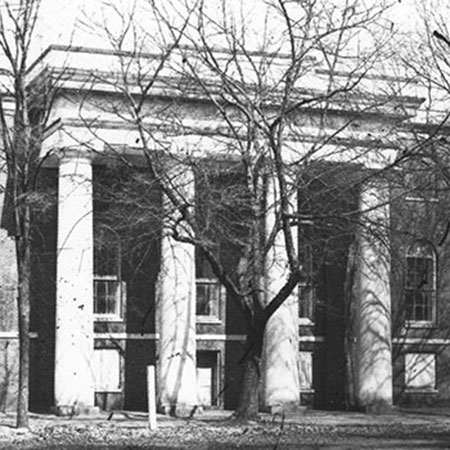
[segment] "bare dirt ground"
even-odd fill
[[[146,417],[143,413],[114,413],[112,417],[105,415],[93,417],[59,418],[54,416],[32,415],[29,432],[13,428],[14,420],[13,415],[0,415],[0,448],[20,450],[31,449],[68,449],[72,450],[95,449],[131,450],[136,449],[170,450],[177,449],[223,450],[234,449],[265,449],[270,450],[315,449],[450,449],[450,412],[403,412],[381,416],[373,416],[361,414],[308,412],[303,415],[293,415],[284,417],[263,415],[260,421],[243,424],[228,420],[229,412],[209,412],[188,420],[158,416],[158,428],[155,432],[148,429]]]

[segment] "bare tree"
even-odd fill
[[[0,55],[5,64],[1,69],[4,81],[0,105],[0,116],[3,150],[7,171],[6,196],[7,227],[15,240],[18,280],[17,300],[19,324],[19,368],[17,418],[17,427],[28,427],[30,347],[30,285],[31,263],[32,213],[42,208],[44,199],[38,194],[37,181],[41,160],[40,150],[45,123],[50,106],[50,90],[45,75],[30,81],[31,56],[32,48],[35,42],[35,30],[39,15],[40,0],[3,1],[0,10]]]

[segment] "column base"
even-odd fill
[[[96,406],[74,405],[58,405],[60,406],[55,406],[50,409],[52,413],[58,416],[65,417],[69,417],[83,415],[96,415],[100,413],[100,408]]]
[[[162,414],[169,415],[175,417],[186,418],[190,418],[194,417],[194,415],[202,413],[202,408],[197,405],[178,404],[176,405],[161,405],[158,409]]]
[[[378,415],[388,414],[393,412],[396,408],[397,407],[387,402],[379,401],[380,402],[376,402],[369,404],[365,405],[361,407],[362,412],[369,414]]]
[[[279,414],[283,414],[296,413],[301,414],[305,413],[306,409],[306,406],[304,406],[296,402],[287,402],[285,403],[275,404],[267,406],[267,411],[271,413],[272,415]]]

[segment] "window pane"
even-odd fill
[[[103,315],[120,315],[121,307],[120,303],[121,301],[121,283],[116,280],[105,280],[99,279],[94,281],[94,314]]]
[[[94,349],[93,368],[93,372],[95,380],[95,390],[98,392],[116,391],[120,389],[120,355],[118,350],[114,349]]]
[[[406,282],[406,287],[414,289],[416,286],[416,258],[407,258],[407,266],[406,271],[407,269]]]
[[[105,298],[106,294],[106,287],[104,283],[99,281],[94,281],[95,291],[94,289],[95,294],[94,309],[94,313],[103,314],[107,313],[106,312],[106,302]]]
[[[218,390],[217,392],[217,376],[218,352],[212,351],[197,351],[197,391],[199,399],[199,404],[205,406],[217,405]]]
[[[426,241],[422,240],[418,240],[420,241],[416,241],[413,245],[412,244],[408,251],[408,256],[413,257],[418,257],[434,259],[434,250],[431,244],[430,244]]]
[[[436,389],[436,359],[434,354],[420,353],[407,353],[405,356],[405,381],[406,387],[416,389]]]
[[[207,293],[206,286],[197,282],[197,287],[196,291],[197,295],[196,302],[196,314],[199,315],[209,315],[210,313],[210,305]]]
[[[300,386],[301,390],[309,390],[313,389],[313,361],[312,352],[300,351],[299,354],[299,366]]]
[[[313,320],[313,311],[314,291],[312,286],[305,286],[299,285],[299,317],[308,319]]]
[[[423,305],[424,311],[423,316],[423,320],[427,321],[431,321],[432,319],[432,292],[422,292],[422,298],[424,306]]]
[[[434,288],[434,260],[432,259],[427,259],[426,262],[427,283],[427,288],[433,290]]]
[[[214,274],[210,265],[201,249],[196,248],[195,253],[196,253],[195,257],[196,273],[196,278],[214,279],[216,278]]]
[[[196,314],[202,316],[212,316],[219,317],[219,294],[220,288],[218,283],[214,281],[204,280],[197,280],[196,285]]]
[[[204,254],[199,248],[196,248],[196,257],[195,261],[196,269],[196,315],[201,316],[215,317],[219,319],[220,299],[220,285],[211,268],[211,267]]]
[[[405,291],[405,305],[406,319],[409,320],[414,320],[413,310],[414,306],[413,291],[412,291],[408,289],[408,290]]]
[[[408,251],[406,262],[405,293],[405,307],[407,320],[416,321],[433,321],[433,315],[435,296],[435,256],[434,251],[431,245],[424,241],[418,241],[412,245]]]
[[[308,223],[300,223],[299,228],[299,256],[301,263],[301,278],[299,284],[298,296],[299,300],[299,317],[311,320],[313,320],[314,299],[314,289],[313,285],[314,275],[314,268],[313,249],[311,244],[312,234],[312,224]]]
[[[117,309],[119,299],[118,298],[118,282],[116,281],[108,281],[106,284],[106,313],[109,314],[115,314],[118,312]]]

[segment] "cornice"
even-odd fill
[[[357,133],[349,131],[345,137],[345,132],[338,136],[333,136],[333,129],[328,133],[318,137],[313,128],[304,128],[297,133],[286,133],[286,141],[292,143],[320,144],[322,142],[334,146],[346,148],[386,149],[396,149],[395,141],[372,133],[363,132]],[[237,134],[218,122],[209,122],[198,120],[188,124],[173,126],[173,124],[162,121],[149,121],[144,127],[150,132],[157,132],[165,136],[169,139],[186,137],[190,136],[232,139],[238,138],[245,142],[247,135],[241,132]],[[109,120],[97,120],[91,130],[83,119],[72,118],[57,121],[53,126],[46,130],[44,141],[56,132],[67,132],[70,136],[71,130],[79,130],[85,134],[91,132],[93,136],[97,133],[112,131],[119,132],[124,136],[123,145],[131,145],[129,138],[127,143],[126,137],[134,133],[138,134],[137,128],[134,124],[119,120],[115,121]],[[240,123],[236,123],[236,128],[240,128]]]
[[[130,58],[136,57],[132,52],[115,52],[111,50],[82,47],[68,47],[53,45],[47,49],[33,65],[30,71],[30,82],[44,76],[50,76],[57,84],[61,96],[65,92],[73,91],[98,95],[120,95],[124,87],[121,79],[122,75],[120,71],[112,70],[105,61],[112,61],[115,56]],[[406,95],[389,95],[368,90],[354,90],[347,92],[337,93],[330,98],[326,98],[326,92],[312,85],[308,87],[297,86],[293,91],[290,102],[291,106],[304,101],[311,103],[298,108],[302,111],[321,110],[325,107],[331,111],[359,114],[376,114],[389,120],[403,120],[413,116],[425,99]],[[139,97],[143,95],[141,86],[152,81],[153,85],[147,95],[149,99],[161,97],[190,102],[210,102],[214,101],[225,102],[234,100],[223,91],[221,80],[205,76],[202,80],[203,87],[198,85],[194,79],[171,68],[167,68],[166,72],[153,81],[151,77],[140,78],[138,83],[136,74],[129,72],[126,89],[130,95]],[[62,60],[70,60],[70,55],[83,53],[107,57],[97,67],[81,67],[74,65],[63,66]],[[276,108],[283,100],[283,91],[274,87],[265,97],[261,108]],[[257,97],[258,87],[255,83],[247,83],[241,86],[249,95]],[[149,64],[159,61],[162,56],[149,53],[142,53],[137,56],[145,59]],[[52,52],[59,52],[62,59],[61,66],[51,59]],[[320,69],[314,69],[317,74],[326,72]],[[379,80],[391,80],[385,76]],[[374,75],[370,79],[375,80]]]

